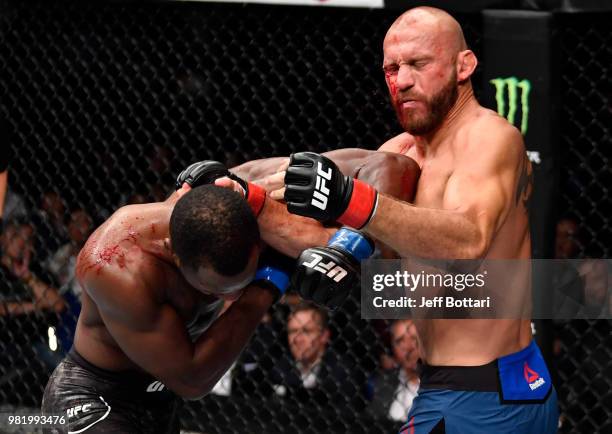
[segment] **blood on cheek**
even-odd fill
[[[386,72],[385,75],[386,81],[393,99],[395,99],[397,94],[397,88],[396,84],[397,78],[397,74],[392,73],[390,72]]]

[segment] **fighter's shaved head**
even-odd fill
[[[444,38],[444,42],[453,55],[468,48],[460,25],[455,18],[443,10],[432,7],[423,6],[413,8],[408,10],[398,17],[388,30],[386,39],[395,32],[406,27],[417,27],[425,31],[430,35],[434,35],[440,38]]]
[[[404,130],[413,135],[423,135],[433,131],[441,124],[454,105],[460,93],[469,95],[471,91],[470,78],[477,64],[477,60],[473,52],[468,49],[461,27],[453,17],[443,10],[431,7],[417,7],[407,11],[395,20],[386,35],[383,46],[383,67],[392,102]]]

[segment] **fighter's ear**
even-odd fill
[[[469,79],[473,73],[476,68],[478,61],[474,53],[470,50],[464,50],[459,52],[457,58],[457,79],[459,82],[463,82]]]

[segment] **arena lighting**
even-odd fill
[[[53,327],[49,327],[48,330],[48,345],[50,350],[52,351],[56,351],[58,347],[57,337],[55,332],[55,328]]]

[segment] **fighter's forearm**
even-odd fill
[[[240,298],[230,306],[224,314],[214,322],[211,326],[195,343],[193,359],[191,372],[184,377],[184,384],[193,391],[183,396],[190,398],[206,395],[214,386],[236,360],[274,300],[273,291],[253,285],[248,287]]]
[[[333,161],[338,167],[342,173],[348,176],[355,177],[359,169],[365,162],[367,157],[377,151],[373,151],[357,148],[345,148],[327,152],[322,154]]]
[[[231,172],[245,180],[251,182],[259,180],[276,172],[284,163],[288,162],[288,157],[273,157],[271,158],[253,160],[230,169]],[[327,152],[322,154],[334,161],[341,171],[347,175],[353,176],[366,157],[376,151],[371,151],[358,148],[345,148]]]
[[[238,166],[231,168],[230,171],[246,181],[251,182],[262,178],[276,172],[279,167],[286,161],[288,161],[288,157],[272,157],[270,158],[260,159],[249,161]]]
[[[427,258],[473,259],[482,257],[488,249],[490,237],[482,234],[475,222],[477,216],[471,218],[462,212],[418,207],[392,198],[384,195],[380,195],[376,213],[365,229],[371,236],[391,247],[403,257],[412,256]]]
[[[281,203],[268,198],[258,219],[261,236],[264,242],[280,252],[296,259],[303,250],[316,246],[325,246],[332,234],[336,232],[337,228],[326,228],[320,223],[312,219],[290,214],[285,205]]]

